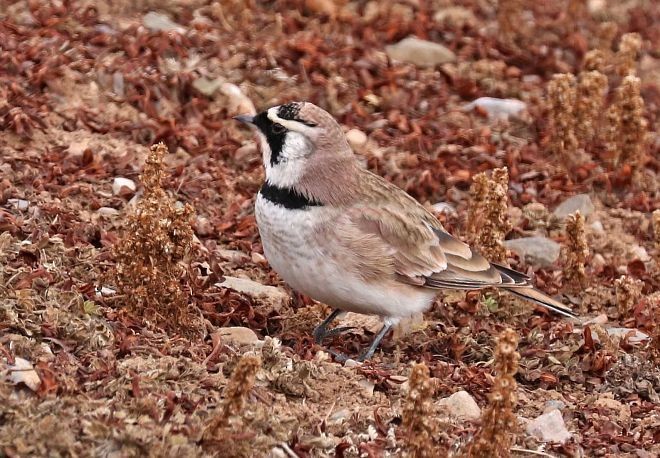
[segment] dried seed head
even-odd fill
[[[597,71],[581,72],[579,78],[575,108],[576,123],[575,123],[578,142],[581,147],[587,148],[595,138],[595,134],[599,131],[600,120],[605,100],[605,96],[608,82],[606,76]]]
[[[585,285],[586,279],[585,266],[589,253],[584,226],[584,218],[578,210],[576,213],[568,217],[566,223],[566,232],[567,240],[564,252],[564,268],[563,272],[564,278],[564,284],[572,287],[576,289]]]
[[[640,94],[641,83],[639,78],[631,75],[625,77],[616,92],[614,103],[608,109],[607,116],[609,125],[608,130],[608,140],[609,147],[614,154],[614,164],[628,164],[633,168],[637,168],[644,163],[647,131],[647,125],[643,115],[644,111],[644,102]]]
[[[635,279],[629,276],[624,275],[615,281],[615,290],[618,310],[621,317],[625,317],[630,316],[634,308],[639,302],[642,297],[642,290],[644,283],[640,280]]]
[[[522,21],[521,17],[524,5],[524,0],[501,0],[497,2],[497,15],[499,39],[502,43],[511,45],[515,43],[515,38],[520,34]]]
[[[602,73],[606,73],[606,54],[602,50],[598,49],[594,49],[587,52],[584,57],[583,63],[583,67],[585,71],[597,71]]]
[[[484,172],[474,176],[472,185],[470,189],[470,205],[468,215],[468,227],[473,241],[478,247],[483,255],[496,262],[502,262],[506,260],[507,251],[501,242],[512,228],[508,218],[508,199],[507,195],[508,187],[508,169],[504,168],[494,169],[490,179]]]
[[[402,410],[402,427],[405,434],[407,451],[409,456],[419,458],[437,456],[437,451],[432,439],[438,435],[438,426],[432,414],[432,399],[434,388],[429,375],[429,368],[423,363],[413,365],[409,381],[409,389],[407,398]]]
[[[261,367],[261,360],[257,355],[247,354],[241,357],[233,371],[229,381],[224,390],[224,401],[207,425],[204,434],[205,438],[210,440],[222,435],[220,430],[229,426],[231,417],[242,417],[243,412],[248,396],[254,385],[257,373]]]
[[[652,217],[652,221],[655,244],[657,261],[660,264],[660,209],[658,209],[653,212]]]
[[[636,72],[636,64],[642,45],[642,41],[641,36],[637,33],[627,33],[622,36],[617,54],[618,72],[622,76],[634,75]]]
[[[225,401],[223,407],[223,417],[227,417],[240,414],[245,404],[247,397],[255,382],[255,378],[258,371],[261,367],[261,360],[258,356],[250,355],[244,355],[239,361],[231,376],[229,382],[224,391]]]
[[[596,33],[596,37],[598,41],[598,46],[600,50],[609,55],[611,54],[613,42],[618,32],[618,27],[617,23],[609,21],[599,24]]]
[[[463,456],[470,458],[484,458],[488,457],[501,458],[510,456],[510,449],[517,427],[516,418],[513,411],[517,402],[517,385],[514,377],[518,369],[518,363],[521,357],[517,351],[518,335],[511,329],[506,329],[500,335],[495,350],[495,369],[497,373],[492,391],[489,397],[489,403],[482,415],[480,429],[468,445]]]
[[[185,260],[192,250],[193,231],[191,225],[194,210],[189,205],[179,206],[170,198],[162,187],[162,180],[165,175],[164,167],[162,161],[167,149],[163,143],[152,147],[146,161],[145,167],[141,177],[144,185],[144,195],[137,205],[135,213],[128,216],[122,239],[113,248],[116,264],[111,280],[125,298],[125,305],[136,315],[172,330],[192,331],[188,326],[193,322],[188,309],[188,295],[185,291],[182,284],[186,276]]]
[[[559,156],[563,163],[570,167],[573,163],[576,156],[578,144],[574,129],[575,123],[575,114],[576,96],[575,77],[571,74],[556,74],[548,84],[548,94],[551,128],[551,134],[549,146],[551,154]]]

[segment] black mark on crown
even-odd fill
[[[304,120],[298,116],[303,104],[300,102],[292,102],[280,106],[278,110],[278,117],[282,119],[295,121],[314,128],[317,124],[309,121]]]
[[[288,103],[280,106],[278,110],[278,117],[288,120],[297,120],[297,117],[301,109],[302,104],[295,102],[291,102],[293,103]]]
[[[314,206],[323,206],[320,202],[308,198],[291,188],[285,188],[273,185],[266,181],[262,186],[259,192],[262,197],[275,204],[282,206],[287,209],[305,209]]]

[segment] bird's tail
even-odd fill
[[[507,291],[522,298],[535,303],[564,316],[571,318],[576,318],[576,316],[569,307],[546,295],[540,291],[532,287],[512,287],[510,288],[506,288]]]

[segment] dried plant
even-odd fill
[[[599,130],[600,119],[603,109],[608,82],[607,77],[598,71],[591,71],[587,72],[582,72],[579,76],[575,109],[576,120],[575,125],[576,129],[575,133],[580,146],[586,149],[594,139],[596,134]]]
[[[616,92],[615,101],[609,108],[607,112],[608,126],[608,139],[609,147],[614,154],[614,165],[627,164],[633,168],[637,168],[644,163],[646,136],[647,125],[643,115],[644,111],[644,102],[640,94],[641,84],[639,77],[630,75],[625,77]]]
[[[510,456],[510,450],[517,427],[516,418],[513,411],[517,402],[517,385],[514,377],[518,369],[518,363],[521,355],[516,351],[518,343],[518,335],[511,329],[506,329],[500,335],[495,350],[495,364],[496,376],[493,389],[489,397],[489,403],[482,415],[481,422],[481,427],[467,447],[462,456],[469,458],[498,458]]]
[[[569,0],[567,7],[567,15],[574,20],[578,19],[583,18],[587,15],[588,11],[587,10],[587,0]]]
[[[618,32],[618,26],[616,22],[608,21],[599,24],[596,33],[596,38],[598,42],[598,47],[603,53],[609,57],[612,53],[612,46],[615,38]]]
[[[431,413],[434,388],[429,375],[429,369],[424,363],[414,364],[409,380],[409,390],[402,414],[403,419],[402,426],[404,432],[408,456],[415,458],[434,457],[438,455],[432,439],[438,435],[438,428]]]
[[[615,291],[618,311],[621,317],[625,317],[629,316],[642,297],[642,290],[644,283],[640,280],[625,275],[615,280]]]
[[[576,96],[575,77],[571,74],[555,74],[548,85],[548,93],[551,128],[551,134],[549,146],[550,153],[558,156],[569,169],[573,164],[577,151],[578,144],[574,129],[575,123],[575,114]]]
[[[655,244],[656,252],[656,256],[660,258],[660,209],[658,209],[653,212],[652,217],[652,222]],[[660,263],[660,259],[658,259],[659,264]]]
[[[565,285],[569,285],[575,288],[579,288],[584,286],[586,282],[585,264],[589,255],[589,249],[587,243],[584,225],[584,218],[578,210],[575,214],[569,216],[566,221],[566,236],[567,240],[564,252],[564,267],[563,272]]]
[[[618,51],[616,55],[617,66],[619,75],[623,77],[636,74],[635,73],[637,61],[641,48],[642,42],[641,36],[637,33],[627,33],[622,36],[620,42]]]
[[[524,5],[524,0],[498,0],[497,5],[497,17],[499,36],[500,41],[505,44],[512,45],[515,43],[515,39],[520,33],[522,21],[522,13]]]
[[[159,325],[172,329],[177,328],[186,331],[192,320],[189,310],[188,295],[182,284],[186,277],[186,261],[192,250],[193,231],[191,225],[193,210],[189,205],[177,206],[176,202],[168,196],[162,186],[162,182],[165,175],[163,158],[168,148],[162,143],[151,147],[141,178],[144,185],[144,195],[137,205],[135,213],[129,216],[122,238],[112,249],[117,265],[112,273],[112,279],[128,308],[138,316],[154,321]]]
[[[474,176],[472,185],[470,189],[470,205],[467,226],[473,241],[477,246],[482,254],[493,261],[500,262],[506,261],[507,252],[502,243],[506,235],[511,229],[507,210],[508,170],[504,168],[494,169],[490,179],[484,172]]]
[[[583,64],[583,69],[586,71],[597,71],[601,73],[605,73],[607,68],[607,60],[606,53],[600,49],[595,49],[587,52],[584,57]]]
[[[651,342],[650,346],[651,350],[651,355],[656,362],[660,362],[660,291],[657,291],[647,296],[647,305],[652,311],[652,323]]]
[[[261,359],[257,356],[248,354],[241,357],[233,371],[230,379],[224,390],[224,401],[218,409],[217,413],[211,420],[206,430],[205,434],[209,437],[215,436],[219,429],[229,425],[229,419],[234,416],[240,416],[244,408],[248,396],[254,385],[257,372],[261,367]]]

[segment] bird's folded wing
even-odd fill
[[[569,308],[534,288],[529,277],[505,266],[491,263],[464,243],[447,233],[433,216],[420,206],[400,207],[368,207],[352,208],[342,215],[336,227],[345,246],[359,262],[357,268],[363,277],[380,278],[384,275],[394,275],[397,280],[409,284],[432,288],[479,289],[492,286],[505,288],[515,294],[566,316],[574,316]]]
[[[488,286],[500,286],[504,282],[514,284],[515,280],[507,276],[503,276],[498,269],[464,243],[448,234],[434,217],[424,210],[421,206],[390,208],[384,206],[353,208],[345,214],[341,225],[347,234],[346,240],[360,238],[366,236],[376,245],[381,247],[372,254],[383,262],[386,258],[398,280],[407,283],[434,288],[478,289]],[[527,284],[527,277],[518,279],[523,284]],[[360,255],[369,257],[368,252]]]

